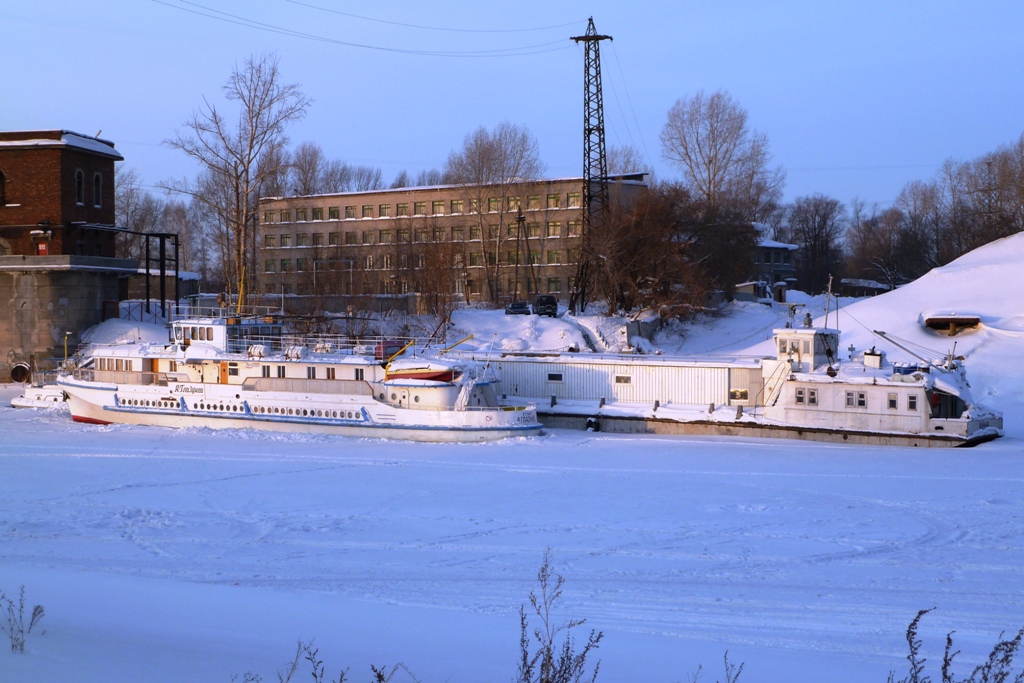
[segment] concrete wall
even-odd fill
[[[19,363],[28,363],[33,355],[37,363],[46,358],[62,358],[64,351],[64,333],[69,331],[68,348],[73,351],[85,331],[103,320],[104,302],[117,302],[119,292],[119,280],[124,271],[136,269],[135,261],[94,257],[40,257],[23,259],[19,257],[0,257],[0,381],[8,381],[12,368]]]

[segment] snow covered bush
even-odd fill
[[[44,615],[44,608],[40,605],[35,605],[32,610],[27,628],[24,621],[25,613],[25,588],[21,585],[17,604],[0,589],[0,609],[3,613],[0,622],[0,631],[9,637],[12,653],[24,653],[26,636],[32,632]]]

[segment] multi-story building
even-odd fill
[[[355,295],[359,296],[416,292],[428,295],[443,291],[461,295],[468,301],[502,301],[546,292],[563,298],[569,293],[579,258],[582,227],[583,181],[580,177],[487,185],[449,185],[295,197],[270,197],[259,200],[261,287],[268,293]],[[643,173],[613,177],[617,197],[629,202],[645,187]]]
[[[123,279],[137,270],[137,261],[115,258],[114,163],[122,158],[110,141],[62,130],[0,132],[0,381],[25,381],[40,360],[60,355],[68,343],[73,351],[83,331],[103,320],[105,306],[118,304]]]

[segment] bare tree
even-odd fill
[[[155,197],[143,187],[137,172],[133,169],[123,170],[119,169],[115,175],[115,222],[117,226],[139,233],[158,232],[164,203]],[[122,258],[143,259],[145,239],[142,235],[122,233],[117,236],[117,255]]]
[[[779,198],[784,180],[782,168],[770,168],[771,157],[766,137],[750,129],[747,124],[748,113],[736,103],[728,93],[720,91],[708,96],[702,90],[692,97],[679,99],[672,107],[660,136],[664,157],[680,167],[684,174],[684,183],[713,219],[719,218],[722,212],[728,210],[734,213],[733,218],[747,221],[762,220],[768,216]]]
[[[510,239],[516,239],[517,231],[508,229],[509,221],[514,221],[523,198],[511,201],[514,192],[522,191],[528,182],[539,177],[544,168],[539,158],[539,148],[536,139],[526,128],[503,121],[491,133],[482,127],[466,136],[461,150],[450,154],[443,176],[452,184],[458,185],[467,211],[473,218],[481,240],[482,252],[481,257],[490,301],[495,302],[499,299],[503,249]]]
[[[622,174],[642,172],[646,173],[653,177],[653,167],[645,161],[644,156],[641,152],[631,145],[612,145],[607,148],[608,175],[612,176]]]
[[[789,219],[793,240],[800,248],[797,254],[798,276],[803,286],[813,293],[825,290],[830,275],[834,275],[842,265],[842,241],[845,225],[845,206],[836,199],[818,194],[807,197],[798,198],[791,209]]]
[[[225,265],[232,271],[226,281],[239,293],[245,291],[247,282],[251,285],[257,271],[255,264],[256,207],[260,187],[277,169],[264,162],[278,154],[287,142],[285,132],[288,124],[303,117],[310,103],[296,84],[283,84],[279,69],[279,59],[271,54],[248,58],[242,66],[235,68],[223,89],[226,100],[239,104],[236,115],[226,115],[208,101],[184,124],[185,132],[180,131],[166,144],[185,153],[199,163],[208,182],[198,180],[167,181],[166,188],[189,196],[215,213],[230,238],[230,258]]]

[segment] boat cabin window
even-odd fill
[[[354,371],[354,380],[364,380],[364,368],[355,368]]]
[[[806,402],[806,390],[803,388],[797,388],[795,391],[795,403],[798,405],[804,405]]]
[[[262,377],[269,378],[271,375],[271,367],[267,365],[263,365],[265,366],[262,366]]]
[[[888,393],[888,408],[894,410],[898,408],[898,397],[896,393]]]
[[[277,377],[280,378],[284,378],[285,374],[286,366],[280,365],[277,366]]]
[[[314,366],[307,366],[307,379],[317,379],[317,368]]]
[[[816,406],[818,404],[817,397],[817,389],[808,389],[808,405]]]
[[[562,373],[549,373],[547,378],[549,382],[563,382],[563,377]]]
[[[852,407],[865,408],[867,407],[866,396],[866,392],[856,392],[848,391],[846,394],[846,407]]]
[[[336,369],[333,367],[328,367],[327,370],[327,379],[332,380],[336,379]]]
[[[918,397],[916,394],[908,395],[908,402],[907,409],[913,411],[917,411],[918,407]]]
[[[615,384],[631,384],[631,377],[623,375],[615,375]]]

